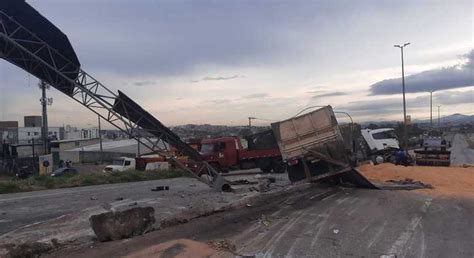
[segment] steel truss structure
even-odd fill
[[[22,68],[28,72],[38,77],[75,100],[106,121],[152,151],[174,162],[177,166],[203,182],[219,190],[230,190],[230,186],[218,173],[212,166],[205,162],[197,151],[185,143],[175,134],[150,114],[120,91],[116,94],[49,45],[5,13],[0,11],[0,42],[3,47],[0,51],[0,57]],[[191,171],[186,165],[170,154],[170,147],[174,147],[193,161],[197,171]],[[208,175],[208,180],[199,176],[200,174]]]

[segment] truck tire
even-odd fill
[[[287,168],[287,164],[281,159],[279,158],[275,158],[272,163],[273,171],[275,173],[285,173]]]
[[[272,167],[272,160],[268,158],[261,158],[256,161],[257,167],[265,173],[271,173]]]
[[[290,181],[292,183],[300,181],[305,179],[306,177],[303,167],[300,164],[296,164],[298,165],[288,166],[288,177]]]

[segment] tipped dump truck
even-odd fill
[[[326,106],[317,110],[279,122],[272,123],[272,128],[283,158],[288,163],[288,173],[290,181],[294,182],[305,181],[317,181],[344,182],[351,183],[359,187],[372,188],[377,188],[361,175],[354,166],[351,144],[346,143],[352,139],[344,139],[331,106]]]

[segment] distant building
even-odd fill
[[[24,116],[24,127],[42,127],[42,116]]]
[[[64,138],[62,138],[66,140],[87,139],[92,139],[99,138],[99,132],[98,128],[92,128],[78,129],[78,128],[67,125],[64,129]]]
[[[21,127],[19,128],[18,129],[18,143],[21,144],[28,144],[33,142],[33,140],[36,141],[42,141],[41,131],[41,127]],[[64,139],[64,128],[62,127],[49,127],[48,130],[48,139],[51,140],[60,140]]]
[[[0,143],[4,143],[9,144],[17,143],[18,139],[18,122],[16,121],[0,121]]]

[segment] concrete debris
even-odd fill
[[[339,230],[337,229],[333,229],[333,233],[336,234],[340,233],[339,232]]]
[[[260,222],[262,224],[267,227],[269,226],[271,222],[269,218],[265,215],[261,215]]]
[[[257,178],[258,180],[258,182],[256,187],[250,187],[249,190],[251,191],[266,192],[270,190],[271,190],[271,184],[276,182],[276,178],[275,177],[267,176],[261,176],[261,175]]]
[[[155,221],[154,212],[154,208],[150,207],[136,207],[128,210],[115,212],[109,212],[91,216],[89,219],[91,226],[99,241],[117,240],[134,236],[141,235],[152,230]]]
[[[233,185],[249,185],[258,184],[258,182],[254,181],[250,181],[246,179],[242,179],[238,180],[230,181],[230,184]]]
[[[151,191],[160,191],[167,190],[167,191],[169,190],[169,186],[157,186],[156,188],[152,188]]]
[[[51,238],[51,243],[54,248],[58,248],[61,244],[57,238],[53,238],[52,240]]]
[[[223,239],[221,240],[211,240],[206,243],[212,248],[217,251],[227,251],[233,253],[237,252],[236,251],[236,246],[229,241],[230,240]]]
[[[181,224],[183,224],[189,222],[189,219],[185,218],[171,217],[173,218],[163,219],[160,222],[160,228],[165,228],[175,226]]]
[[[16,245],[11,245],[7,246],[8,253],[8,257],[15,258],[34,258],[39,257],[44,254],[52,250],[53,250],[53,246],[49,244],[40,242],[27,242],[22,244]]]
[[[90,200],[97,200],[97,197],[93,196],[92,197],[91,195]]]

